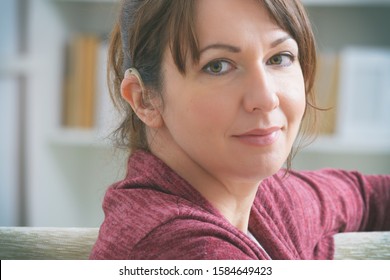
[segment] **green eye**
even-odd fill
[[[202,68],[203,71],[209,74],[214,75],[222,75],[227,73],[232,70],[234,66],[229,61],[223,60],[214,60]]]
[[[218,73],[222,70],[223,66],[222,68],[222,62],[218,61],[216,62],[212,62],[209,67],[210,71],[214,73]]]
[[[270,63],[273,64],[281,64],[283,60],[283,59],[280,55],[276,55],[278,56],[275,56],[270,59]]]
[[[269,59],[267,63],[268,65],[285,66],[290,66],[293,62],[295,58],[294,56],[289,53],[283,53],[275,55]]]

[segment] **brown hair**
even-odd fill
[[[124,0],[121,4],[119,19],[113,30],[110,44],[108,76],[111,87],[110,93],[115,105],[123,114],[123,120],[113,134],[114,138],[119,145],[128,148],[130,152],[136,149],[148,149],[144,123],[139,120],[128,103],[122,99],[120,89],[124,73],[127,68],[134,67],[140,72],[145,86],[149,93],[161,95],[164,82],[161,69],[164,50],[169,46],[174,61],[178,69],[184,75],[186,71],[186,60],[188,53],[194,62],[199,61],[199,52],[195,28],[195,0]],[[313,120],[315,123],[315,102],[313,87],[316,65],[316,51],[314,38],[309,20],[302,5],[299,0],[259,0],[268,11],[278,25],[292,36],[298,44],[299,52],[299,60],[303,73],[305,84],[307,106],[304,119],[313,118],[300,128],[305,136],[308,131],[313,129]],[[288,164],[291,160],[292,152],[289,157]]]

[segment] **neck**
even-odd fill
[[[237,195],[227,192],[222,193],[224,189],[217,195],[210,194],[207,198],[221,213],[231,224],[243,232],[247,233],[248,228],[251,209],[253,204],[257,189],[257,185],[252,187],[252,191],[249,191],[245,194]],[[205,196],[209,195],[206,192]]]
[[[211,203],[231,224],[246,234],[248,228],[250,213],[260,182],[247,183],[249,182],[244,183],[234,180],[229,180],[229,178],[219,179],[210,175],[210,174],[201,170],[196,174],[179,171],[179,175],[181,175]],[[200,173],[204,173],[201,176]]]

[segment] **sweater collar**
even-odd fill
[[[181,198],[189,201],[199,206],[203,209],[217,216],[223,217],[221,213],[215,208],[193,187],[185,179],[180,176],[159,158],[149,152],[142,150],[137,150],[129,157],[128,161],[127,172],[125,180],[121,181],[114,185],[114,188],[119,189],[144,188],[152,189],[177,196]]]

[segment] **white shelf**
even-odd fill
[[[306,152],[325,153],[334,154],[355,154],[360,155],[371,154],[390,155],[390,139],[376,139],[371,141],[362,141],[357,139],[352,141],[344,139],[334,136],[319,136],[313,143],[306,147],[301,151]]]
[[[99,136],[98,131],[93,129],[79,129],[63,128],[56,131],[51,135],[50,140],[51,144],[63,146],[74,147],[83,147],[106,148],[111,148],[111,145],[108,140],[105,140],[103,136]]]
[[[2,62],[0,65],[0,74],[5,75],[16,75],[23,74],[29,72],[29,68],[30,70],[34,64],[28,57],[18,56],[20,57],[9,57],[5,58],[5,57],[0,58]]]

